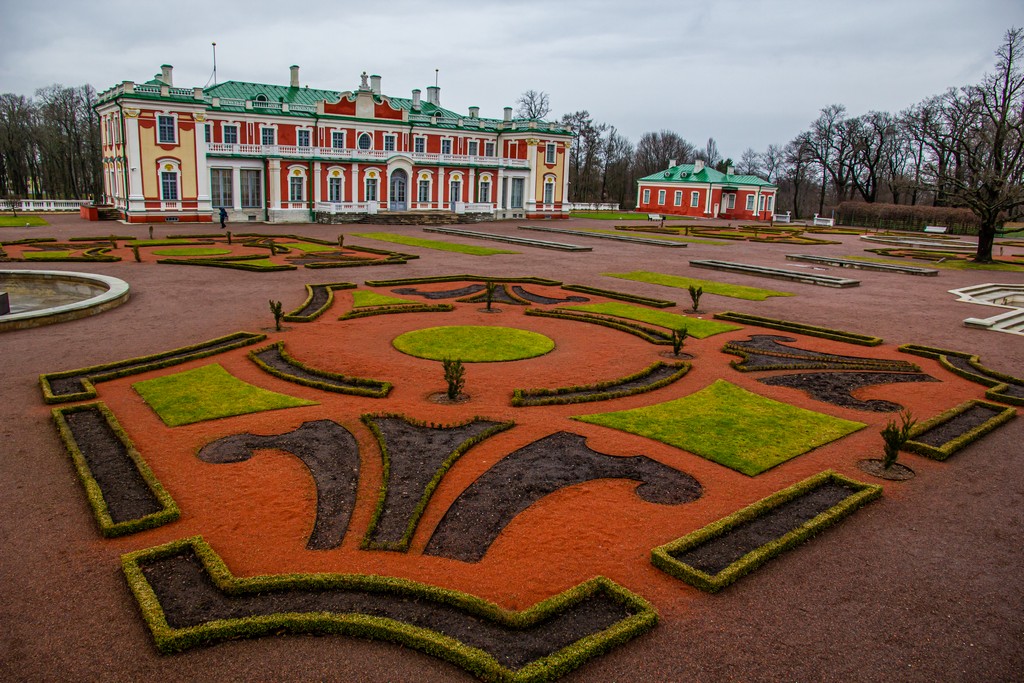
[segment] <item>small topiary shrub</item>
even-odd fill
[[[899,415],[902,424],[897,424],[895,420],[889,420],[881,432],[884,443],[883,465],[886,470],[890,469],[896,462],[899,452],[910,438],[911,432],[917,422],[908,411],[902,411]]]
[[[683,328],[672,331],[672,340],[673,354],[678,357],[683,347],[684,341],[687,335],[687,328],[683,326]]]
[[[497,285],[493,280],[489,280],[485,282],[486,300],[486,309],[489,313],[492,309],[492,304],[495,290]]]
[[[703,288],[700,286],[695,286],[691,284],[688,287],[689,294],[692,302],[692,311],[696,313],[698,311],[700,299],[703,293]]]
[[[455,400],[460,396],[465,385],[465,369],[461,360],[446,358],[442,360],[444,372],[444,377],[447,384],[447,397],[451,400]]]
[[[269,306],[275,321],[275,331],[281,331],[281,320],[283,316],[282,302],[279,301],[269,300]]]

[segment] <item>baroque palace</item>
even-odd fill
[[[96,109],[101,118],[105,202],[115,207],[127,222],[208,222],[224,207],[232,221],[301,222],[340,222],[378,213],[450,212],[476,214],[476,218],[558,218],[569,217],[567,159],[572,132],[542,120],[513,118],[511,107],[505,107],[503,119],[480,118],[478,106],[463,115],[441,107],[438,86],[412,91],[410,99],[382,95],[380,77],[363,74],[357,90],[340,92],[300,86],[298,66],[292,66],[289,86],[227,81],[208,88],[174,88],[172,66],[165,65],[154,79],[142,84],[125,81],[101,94]]]

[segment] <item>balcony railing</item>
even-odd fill
[[[369,150],[348,148],[273,145],[208,143],[209,154],[227,154],[240,156],[308,158],[330,160],[385,162],[395,156],[407,156],[416,161],[429,164],[444,164],[526,169],[529,161],[521,159],[474,155],[435,154],[397,151],[393,150]]]
[[[334,214],[341,213],[364,213],[373,215],[378,213],[379,203],[374,201],[368,202],[317,202],[315,206],[315,211]]]
[[[78,211],[81,206],[92,204],[91,200],[35,199],[24,199],[20,200],[0,200],[0,210],[14,210],[31,212]]]

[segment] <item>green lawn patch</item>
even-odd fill
[[[644,308],[628,304],[611,302],[607,303],[578,305],[561,307],[562,309],[590,313],[603,314],[664,327],[675,330],[680,330],[685,327],[689,336],[701,339],[721,333],[742,329],[740,326],[707,320],[689,317],[682,315]]]
[[[283,243],[276,245],[278,246],[303,252],[312,253],[337,251],[338,247],[329,245],[310,243],[295,242],[293,243]]]
[[[862,257],[847,257],[852,259],[872,262],[902,265],[906,265],[906,260],[927,260],[929,268],[960,270],[994,271],[1009,272],[1024,272],[1024,265],[1018,265],[1004,261],[987,264],[976,263],[971,260],[974,256],[950,255],[949,260],[939,261],[928,259],[915,259],[908,257],[903,259]]]
[[[643,238],[661,240],[671,242],[678,242],[713,245],[723,245],[729,243],[724,241],[705,238],[668,235],[659,233],[657,234],[652,233],[648,234],[642,234]],[[581,230],[598,233],[618,235],[622,235],[623,231],[619,230],[597,229],[592,229],[582,228]]]
[[[500,254],[515,254],[519,252],[445,242],[411,237],[392,233],[380,232],[372,233],[357,233],[352,236],[391,243],[459,253],[471,255],[486,256]]]
[[[415,330],[401,335],[392,341],[395,348],[408,355],[433,360],[442,360],[448,358],[465,362],[493,362],[526,359],[546,354],[554,348],[554,341],[543,335],[531,331],[502,327],[476,326],[446,326]]]
[[[153,239],[151,240],[143,239],[128,241],[125,246],[132,247],[156,247],[165,246],[188,245],[192,245],[196,244],[195,240],[189,239]]]
[[[221,418],[283,408],[316,405],[316,402],[285,395],[263,389],[238,379],[230,374],[218,364],[212,364],[203,367],[133,384],[133,388],[167,425],[172,427]]]
[[[660,404],[624,411],[578,416],[572,418],[653,439],[682,449],[750,476],[756,475],[792,458],[863,428],[865,424],[832,417],[762,397],[723,380],[717,382],[691,395]]]
[[[0,216],[0,227],[35,227],[49,225],[47,221],[41,217],[32,215],[20,215],[16,216]]]
[[[66,259],[70,257],[72,253],[71,251],[40,251],[36,252],[24,252],[22,257],[26,260],[43,260],[45,261]]]
[[[159,249],[152,252],[154,255],[165,256],[210,256],[230,254],[232,250],[213,247],[182,247],[173,249]]]
[[[416,304],[420,302],[407,299],[383,295],[375,292],[362,290],[353,291],[353,308],[365,307]]]
[[[687,290],[689,286],[702,287],[705,294],[713,294],[748,300],[762,301],[769,297],[776,296],[794,296],[790,293],[737,285],[644,271],[633,271],[628,273],[603,273],[605,276],[660,285]]]

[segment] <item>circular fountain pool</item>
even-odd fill
[[[67,321],[98,314],[125,303],[129,297],[129,284],[117,278],[87,273],[56,271],[24,270],[0,270],[0,331],[20,329]],[[3,305],[4,292],[7,296],[8,313]]]

